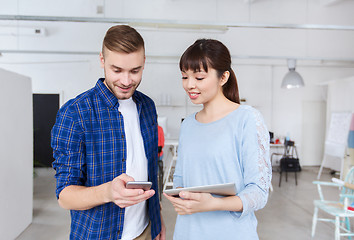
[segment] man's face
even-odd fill
[[[144,49],[142,48],[135,52],[127,54],[127,53],[114,52],[109,50],[106,47],[104,51],[104,56],[100,52],[100,57],[101,67],[104,69],[105,79],[104,83],[115,96],[119,99],[127,99],[131,97],[139,85],[141,81],[144,67],[145,59]]]

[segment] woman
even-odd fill
[[[203,109],[199,112],[195,113],[184,120],[181,127],[177,163],[174,175],[174,187],[187,187],[235,182],[238,195],[225,197],[215,196],[208,193],[202,193],[180,192],[180,198],[164,195],[173,205],[178,214],[174,235],[175,240],[184,239],[258,239],[257,231],[257,222],[254,212],[264,207],[267,201],[271,177],[271,165],[269,161],[269,133],[259,112],[250,106],[240,105],[236,78],[231,66],[231,59],[229,51],[220,41],[208,39],[199,39],[185,51],[180,60],[183,87],[194,104],[203,104]]]

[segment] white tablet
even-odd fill
[[[221,184],[209,185],[190,187],[173,189],[169,189],[164,191],[167,195],[174,196],[178,196],[181,191],[197,192],[204,193],[211,193],[211,194],[227,196],[232,195],[236,195],[236,187],[235,183],[227,183],[225,184]]]

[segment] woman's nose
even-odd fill
[[[188,78],[187,81],[188,81],[187,84],[188,89],[192,89],[195,88],[195,80],[192,78]]]

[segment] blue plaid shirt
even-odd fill
[[[56,193],[57,199],[62,190],[69,185],[80,185],[89,187],[103,184],[126,172],[126,147],[123,117],[118,110],[118,100],[103,83],[104,79],[99,79],[95,87],[68,101],[58,112],[55,125],[53,126],[51,143],[54,157],[53,167],[56,171],[57,186]],[[158,141],[157,118],[155,106],[152,100],[140,92],[135,91],[133,98],[137,106],[140,122],[141,133],[143,138],[145,151],[148,162],[148,177],[156,194],[148,200],[148,213],[151,223],[152,240],[158,235],[161,229],[160,208],[158,195],[157,172]],[[121,239],[124,221],[124,210],[113,203],[107,203],[88,210],[79,211],[71,210],[71,230],[70,239]]]

